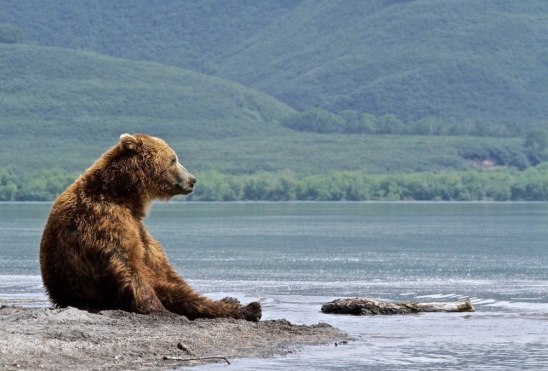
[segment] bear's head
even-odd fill
[[[179,163],[176,153],[162,139],[142,134],[121,134],[118,146],[118,153],[116,166],[119,177],[118,181],[111,178],[113,182],[127,182],[127,186],[138,186],[140,192],[145,192],[148,198],[168,199],[176,195],[192,193],[197,179]]]

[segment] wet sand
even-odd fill
[[[53,370],[65,369],[112,370],[130,369],[137,370],[171,369],[211,362],[227,362],[221,359],[190,361],[172,360],[165,357],[173,357],[186,359],[219,356],[227,359],[255,357],[264,358],[289,354],[309,345],[331,344],[348,339],[347,335],[326,323],[309,326],[292,324],[285,320],[263,321],[255,323],[240,320],[224,319],[190,321],[184,317],[173,315],[142,315],[115,310],[93,313],[73,308],[58,309],[22,307],[0,302],[0,370],[38,369]]]

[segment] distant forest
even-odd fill
[[[324,176],[301,176],[291,173],[272,174],[268,173],[243,176],[228,175],[212,172],[200,174],[196,192],[180,200],[199,201],[402,201],[486,201],[548,201],[548,163],[525,171],[511,170],[472,170],[460,172],[453,171],[412,173],[381,175],[369,175],[362,172],[339,172]],[[51,201],[73,181],[74,177],[57,171],[44,171],[32,176],[16,177],[10,169],[0,170],[0,201]]]
[[[514,125],[506,123],[491,123],[476,119],[464,120],[457,123],[452,123],[430,116],[411,122],[403,122],[393,114],[389,114],[378,116],[368,113],[361,113],[355,110],[345,110],[337,113],[333,113],[321,108],[316,108],[294,113],[284,118],[282,124],[286,127],[300,131],[321,133],[374,134],[425,135],[448,136],[474,136],[511,137],[526,136],[529,141],[536,141],[543,143],[547,141],[548,133],[545,123]]]

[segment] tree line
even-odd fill
[[[524,136],[535,130],[546,132],[548,122],[524,125],[523,123],[495,123],[479,120],[470,119],[452,123],[433,116],[426,116],[418,120],[410,122],[403,122],[395,114],[375,115],[367,112],[361,113],[355,110],[346,110],[336,113],[330,112],[321,108],[314,108],[309,110],[294,113],[284,118],[281,125],[298,131],[324,133],[369,134],[426,135],[449,136],[474,136],[511,137]]]
[[[200,176],[197,190],[188,199],[198,201],[380,201],[416,200],[421,201],[477,201],[484,200],[507,201],[548,201],[548,163],[522,171],[516,170],[481,170],[430,172],[374,175],[356,171],[348,172],[339,172],[326,175],[299,176],[292,173],[273,174],[268,173],[244,176],[227,175],[214,172],[206,173]]]
[[[429,201],[479,201],[484,200],[507,201],[548,201],[548,163],[521,171],[514,169],[427,172],[373,175],[357,171],[337,172],[326,175],[317,175],[303,176],[288,172],[279,174],[267,173],[248,175],[230,175],[213,172],[198,174],[198,185],[194,193],[184,199],[195,201],[391,201],[406,200]],[[11,168],[2,168],[0,172],[0,201],[52,201],[76,178],[59,170],[50,170],[18,177]]]
[[[36,172],[24,174],[17,174],[12,167],[0,168],[0,201],[49,201],[53,200],[69,185],[73,182],[76,177],[61,170],[44,170]]]

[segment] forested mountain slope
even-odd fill
[[[0,12],[0,22],[11,24],[21,29],[27,42],[50,46],[58,46],[66,48],[92,50],[102,54],[138,60],[148,60],[200,70],[210,69],[240,45],[300,3],[300,0],[265,0],[261,1],[247,0],[192,0],[188,1],[170,0],[157,1],[153,0],[93,0],[4,0]]]
[[[509,122],[517,125],[548,118],[548,1],[492,1],[472,0],[450,1],[428,0],[402,1],[324,1],[306,0],[289,14],[270,25],[253,39],[248,46],[223,63],[220,74],[267,92],[297,108],[322,107],[335,112],[347,108],[378,114],[395,114],[406,123],[431,115],[448,121],[483,120],[494,122]]]
[[[35,169],[61,166],[71,170],[80,169],[89,150],[106,150],[123,132],[143,132],[175,140],[222,139],[257,134],[275,136],[287,132],[277,124],[280,119],[292,111],[289,107],[268,96],[240,85],[191,71],[162,65],[157,63],[131,61],[66,49],[17,44],[13,45],[0,44],[0,168],[12,163],[17,168]],[[42,149],[42,154],[27,157],[27,154]],[[20,155],[23,147],[25,156]]]
[[[2,0],[0,11],[0,200],[51,200],[124,132],[143,132],[164,137],[180,153],[182,160],[202,181],[196,199],[213,200],[301,199],[305,200],[452,199],[547,200],[546,165],[539,164],[548,160],[548,7],[547,1],[425,0],[263,0],[146,1],[142,0]]]
[[[336,112],[349,109],[381,115],[394,114],[405,123],[431,116],[447,122],[468,124],[474,120],[515,125],[526,125],[545,120],[548,115],[548,32],[548,2],[542,0],[516,1],[462,0],[458,1],[422,0],[381,0],[225,1],[217,0],[195,1],[123,1],[44,0],[14,1],[4,1],[0,16],[0,22],[10,23],[20,28],[27,42],[90,50],[126,58],[150,60],[185,67],[231,79],[256,88],[281,100],[299,110],[320,107]]]

